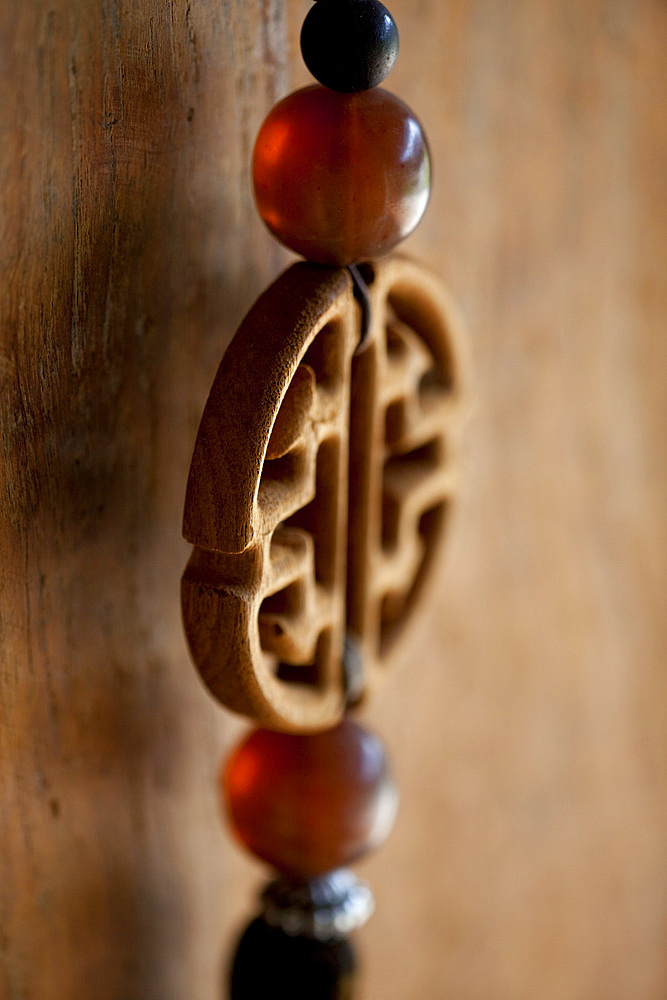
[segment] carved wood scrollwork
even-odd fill
[[[347,694],[343,648],[355,648],[364,692],[374,685],[394,656],[414,612],[445,529],[448,510],[457,489],[457,434],[466,405],[467,368],[457,313],[446,292],[428,272],[406,258],[394,257],[372,264],[370,335],[359,352],[360,316],[347,271],[296,263],[261,296],[238,330],[219,367],[200,424],[188,482],[183,535],[195,546],[182,580],[183,618],[192,656],[205,683],[221,702],[266,726],[299,732],[333,726],[344,710]]]

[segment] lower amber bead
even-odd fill
[[[253,169],[255,196],[260,215],[273,234],[288,247],[308,259],[325,264],[345,266],[386,254],[415,228],[424,213],[430,192],[430,160],[426,138],[416,117],[402,101],[381,87],[349,95],[318,86],[312,86],[292,93],[273,108],[261,128],[254,148]]]
[[[232,754],[223,772],[224,797],[230,822],[239,839],[250,851],[282,872],[299,877],[309,878],[348,864],[384,841],[393,826],[397,805],[397,794],[382,744],[378,738],[351,720],[346,719],[338,726],[321,734],[289,735],[261,729],[255,730]]]

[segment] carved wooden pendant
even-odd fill
[[[359,352],[360,316],[348,271],[297,262],[262,295],[243,322],[223,358],[203,414],[192,459],[184,513],[184,537],[195,546],[182,580],[182,607],[186,634],[195,664],[211,692],[230,709],[250,716],[262,725],[289,731],[311,731],[334,725],[346,708],[351,658],[358,664],[364,693],[384,673],[413,614],[446,523],[447,509],[457,489],[456,440],[466,397],[466,367],[456,312],[447,294],[429,273],[405,258],[393,257],[372,264],[370,334]]]

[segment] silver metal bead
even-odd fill
[[[373,913],[375,905],[370,887],[347,869],[339,869],[309,880],[297,880],[284,875],[271,883],[261,892],[262,914],[268,925],[279,928],[291,936],[303,936],[322,941],[344,937],[365,923]]]

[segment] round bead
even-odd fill
[[[254,190],[259,213],[271,232],[286,246],[310,260],[326,264],[344,266],[386,254],[416,227],[426,208],[430,190],[430,158],[426,138],[415,115],[399,98],[381,88],[346,95],[316,85],[292,93],[272,108],[257,137],[253,159]]]
[[[288,997],[292,1000],[350,1000],[357,969],[357,958],[352,946],[347,940],[322,942],[298,936],[294,937],[270,926],[261,918],[255,918],[245,930],[238,944],[231,971],[230,982],[231,1000],[263,1000],[270,997]]]
[[[389,771],[383,745],[377,737],[349,719],[344,719],[340,725],[323,733],[291,735],[258,728],[233,752],[223,773],[224,796],[231,825],[242,843],[252,852],[284,873],[301,878],[310,878],[346,865],[384,841],[393,826],[397,805],[397,792]]]
[[[341,92],[358,92],[377,86],[390,72],[398,56],[399,39],[396,25],[388,10],[377,0],[320,0],[310,10],[303,23],[301,34],[301,50],[306,65],[315,78],[325,86]]]

